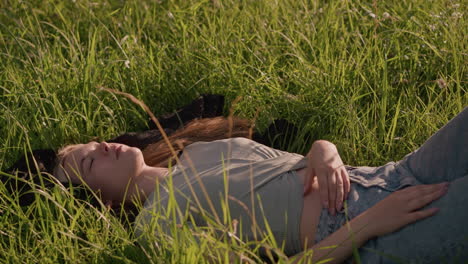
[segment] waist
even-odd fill
[[[312,189],[308,194],[303,197],[303,204],[301,216],[300,229],[300,236],[302,248],[304,249],[313,245],[314,245],[317,228],[322,210],[320,199],[320,195],[318,189],[318,182],[316,177],[312,183]],[[306,177],[306,168],[304,168],[296,171],[302,184],[304,185]]]

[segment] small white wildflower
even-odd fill
[[[462,12],[453,12],[452,15],[452,17],[458,19],[458,18],[462,18],[463,14]]]
[[[384,12],[383,14],[383,18],[386,19],[387,19],[391,17],[389,13],[388,12]]]
[[[126,68],[130,68],[130,61],[128,60],[127,59],[124,63]]]
[[[373,17],[371,18],[376,18],[376,15],[374,13],[370,12],[369,11],[369,16]]]
[[[173,13],[169,11],[167,14],[170,19],[174,19],[174,17]]]
[[[436,80],[436,82],[440,89],[443,89],[447,87],[447,83],[443,78],[439,78],[441,79]]]

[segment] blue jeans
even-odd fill
[[[421,209],[436,207],[441,209],[437,214],[404,227],[396,232],[370,240],[357,251],[362,263],[468,263],[468,108],[465,109],[431,137],[417,150],[407,155],[399,162],[392,162],[378,168],[362,167],[349,169],[350,179],[373,179],[371,175],[379,175],[372,185],[362,180],[351,183],[351,191],[348,198],[346,211],[342,211],[334,217],[324,210],[321,215],[316,238],[316,243],[335,231],[345,223],[371,207],[395,191],[411,185],[424,184],[433,184],[447,181],[451,182],[448,192],[443,196]],[[351,257],[345,263],[352,263],[355,257]]]

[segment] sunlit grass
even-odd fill
[[[335,142],[346,164],[377,166],[391,160],[398,160],[424,142],[428,137],[468,104],[467,87],[466,16],[462,1],[248,1],[44,1],[0,1],[0,167],[4,170],[26,151],[39,148],[57,148],[64,144],[108,139],[127,131],[147,129],[148,116],[138,106],[118,96],[98,89],[106,87],[128,92],[143,100],[157,116],[188,104],[200,93],[218,93],[226,96],[226,112],[235,98],[242,96],[238,104],[233,106],[234,114],[253,119],[258,113],[257,126],[260,131],[276,118],[285,118],[302,128],[294,142],[283,142],[289,151],[305,154],[314,139],[326,139]],[[160,248],[147,252],[136,246],[132,228],[127,228],[102,207],[93,207],[69,198],[60,186],[51,191],[36,189],[36,201],[31,207],[21,208],[16,196],[8,196],[0,184],[0,260],[7,262],[41,263],[72,262],[94,263],[111,262],[133,263],[206,262],[208,253],[221,262],[228,262],[227,248],[232,246],[241,254],[255,260],[248,246],[216,241],[210,234],[184,228],[178,241],[158,241]],[[202,233],[206,236],[197,243],[189,237]]]

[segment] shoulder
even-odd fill
[[[204,152],[210,152],[208,153],[217,152],[224,152],[225,154],[234,150],[241,149],[246,150],[254,148],[261,144],[247,138],[239,137],[234,137],[236,138],[231,138],[211,141],[207,142],[208,141],[200,141],[193,143],[189,145],[184,148],[184,152],[196,153],[200,154]]]
[[[260,144],[250,139],[242,137],[235,137],[231,138],[223,139],[211,141],[201,141],[195,142],[187,146],[186,148],[191,148],[203,146],[216,146],[220,145],[221,146],[230,144],[241,145],[249,146],[250,145]]]
[[[213,155],[224,155],[225,158],[235,158],[252,159],[256,160],[261,159],[268,159],[295,153],[278,150],[262,144],[250,139],[242,137],[231,138],[218,140],[207,142],[202,141],[193,143],[185,148],[184,151],[191,155],[210,157]]]
[[[185,147],[185,149],[194,149],[215,148],[223,148],[231,146],[235,147],[250,148],[271,148],[267,146],[245,137],[235,137],[231,138],[223,139],[211,141],[201,141],[195,142]]]

